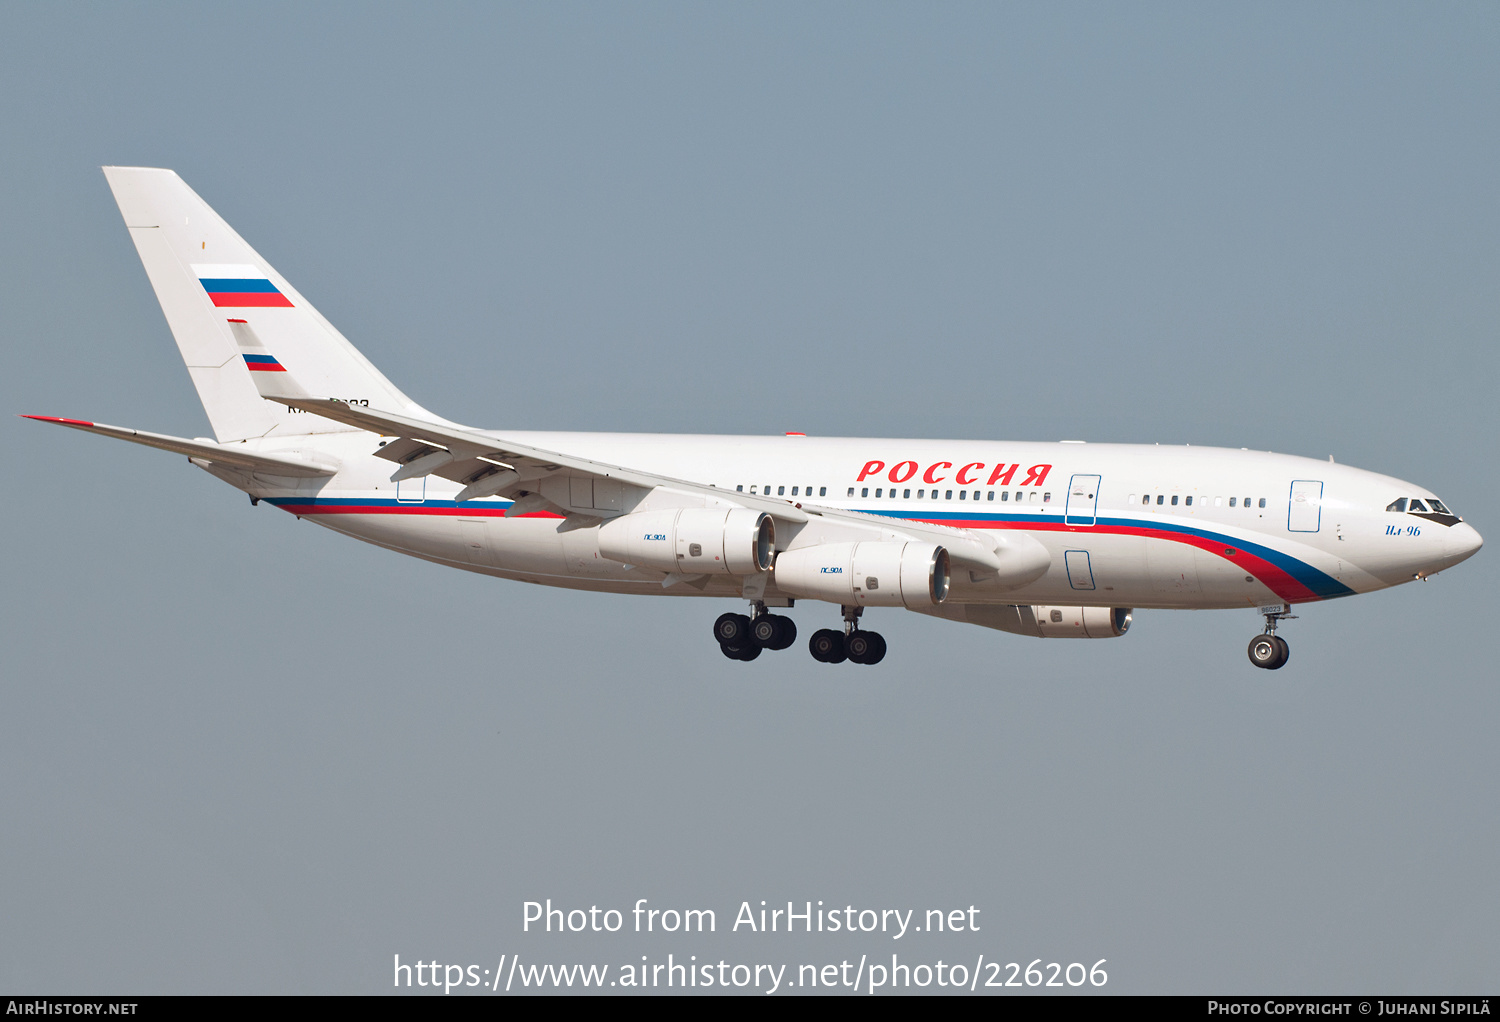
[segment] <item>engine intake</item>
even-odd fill
[[[792,595],[849,605],[924,607],[942,604],[949,593],[949,553],[940,545],[918,542],[872,541],[849,543],[828,543],[780,552],[775,561],[774,577],[777,587]]]
[[[775,522],[769,515],[746,508],[678,508],[628,514],[608,521],[599,528],[599,549],[602,556],[625,563],[671,573],[748,575],[770,570],[775,548]]]

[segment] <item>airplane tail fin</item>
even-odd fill
[[[318,394],[359,401],[422,419],[432,416],[399,391],[171,169],[104,167],[104,172],[219,442],[259,437],[345,431],[351,427],[317,416],[293,413],[289,408],[263,399],[254,378],[259,362],[241,349],[236,330],[263,341],[298,381]]]

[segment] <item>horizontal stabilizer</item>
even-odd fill
[[[326,477],[337,473],[338,464],[328,459],[289,454],[262,454],[245,449],[243,442],[222,444],[207,440],[193,440],[81,420],[46,416],[25,415],[21,417],[69,427],[173,452],[213,463],[249,469],[283,477]]]

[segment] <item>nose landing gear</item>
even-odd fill
[[[1248,649],[1248,655],[1251,663],[1257,667],[1270,670],[1278,669],[1285,665],[1289,658],[1289,647],[1285,640],[1276,634],[1278,621],[1296,619],[1291,613],[1291,604],[1284,604],[1277,608],[1261,608],[1267,624],[1265,632],[1251,640]]]

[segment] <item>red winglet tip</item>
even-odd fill
[[[93,428],[95,424],[88,421],[49,416],[27,415],[22,414],[17,417],[22,417],[35,420],[84,427],[89,428]]]

